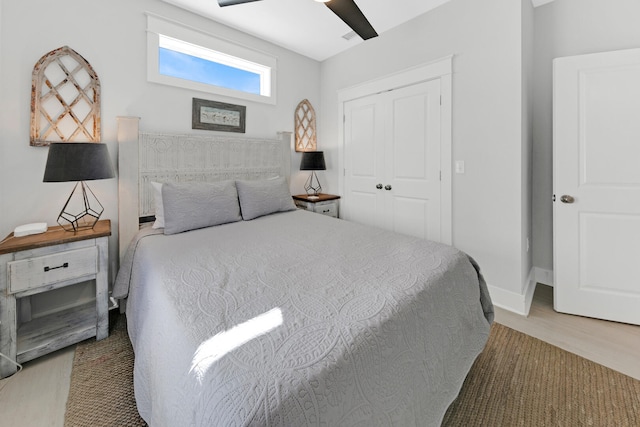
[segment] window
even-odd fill
[[[275,104],[275,89],[276,59],[266,54],[243,47],[171,21],[148,14],[147,26],[148,32],[148,81],[238,98]]]

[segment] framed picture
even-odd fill
[[[192,129],[197,129],[219,131],[245,133],[246,110],[246,106],[237,105],[201,99],[193,98],[192,103]]]

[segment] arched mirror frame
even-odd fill
[[[316,151],[317,147],[316,126],[316,118],[315,111],[310,103],[306,98],[297,105],[295,112],[295,151],[299,152]]]
[[[30,146],[47,146],[53,142],[99,142],[101,133],[100,106],[100,83],[97,75],[89,63],[79,54],[67,46],[63,46],[44,55],[35,65],[32,76],[31,121]]]

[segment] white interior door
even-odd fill
[[[384,193],[379,190],[383,188],[382,180],[385,174],[384,169],[385,107],[378,94],[351,101],[345,104],[345,193],[342,202],[342,215],[344,219],[378,227],[384,227],[384,219],[381,213],[384,209]]]
[[[640,262],[640,49],[560,58],[554,61],[554,227],[554,308],[561,312],[636,324],[640,324],[640,276],[638,269]]]
[[[343,212],[345,219],[381,227],[401,233],[441,241],[441,220],[440,141],[441,137],[440,120],[440,79],[425,82],[345,102],[345,200]]]

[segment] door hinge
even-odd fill
[[[442,95],[440,95],[439,99],[440,97],[440,105],[442,105]]]
[[[442,171],[440,171],[439,174],[439,181],[442,181]]]

